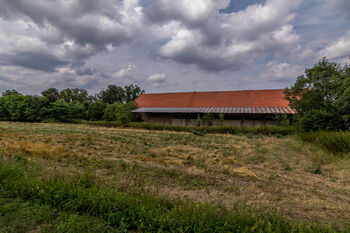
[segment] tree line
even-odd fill
[[[141,88],[136,85],[131,85],[123,87],[113,85],[109,85],[106,89],[102,90],[96,95],[89,95],[85,89],[69,88],[60,91],[55,88],[50,88],[44,91],[39,95],[23,95],[15,90],[5,90],[0,98],[0,120],[32,122],[49,121],[71,122],[77,119],[97,121],[101,120],[108,121],[117,121],[121,123],[125,123],[136,120],[137,115],[133,114],[131,111],[136,108],[134,101],[138,96],[144,92]],[[307,131],[330,130],[350,130],[350,68],[349,64],[342,65],[334,62],[330,62],[325,57],[311,68],[305,70],[305,74],[299,76],[293,85],[285,90],[285,94],[286,98],[289,102],[290,107],[297,110],[297,114],[292,118],[292,123],[296,125],[302,130]]]
[[[68,88],[60,91],[56,88],[52,88],[42,91],[40,95],[23,95],[16,90],[5,90],[0,98],[0,120],[12,121],[35,122],[72,122],[77,119],[82,120],[91,120],[95,121],[99,120],[114,121],[118,121],[122,123],[126,123],[130,121],[135,120],[137,116],[131,112],[136,106],[134,102],[138,96],[144,92],[141,88],[136,85],[128,85],[123,87],[115,85],[109,85],[107,88],[94,95],[89,95],[86,89],[72,88]]]

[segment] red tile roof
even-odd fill
[[[143,94],[136,100],[139,108],[164,107],[214,107],[212,108],[219,107],[289,107],[288,101],[284,99],[284,89],[280,89],[276,90],[256,90],[234,91],[225,91],[203,92],[194,92],[172,93]]]

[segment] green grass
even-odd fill
[[[0,161],[0,189],[2,197],[0,201],[1,207],[0,221],[10,232],[40,229],[44,232],[102,232],[125,231],[152,232],[292,232],[341,232],[340,230],[330,226],[294,222],[274,212],[260,212],[242,205],[229,210],[224,207],[196,203],[189,201],[173,201],[144,194],[116,192],[98,184],[96,177],[72,176],[48,173],[44,168],[39,167],[28,161],[21,159],[21,161],[10,159]],[[23,219],[22,223],[18,223],[19,219]]]
[[[297,135],[285,136],[281,137],[277,134],[270,136],[252,133],[239,135],[225,134],[214,134],[196,135],[190,132],[178,132],[100,127],[75,124],[8,123],[0,121],[0,159],[10,162],[22,163],[20,171],[24,169],[24,176],[33,178],[41,187],[52,181],[62,188],[69,186],[82,187],[98,194],[102,191],[101,197],[107,192],[128,196],[132,202],[146,196],[150,198],[152,204],[164,200],[172,206],[179,206],[189,212],[201,205],[201,212],[212,208],[221,210],[220,204],[228,213],[235,211],[242,214],[253,213],[253,215],[276,216],[290,222],[289,217],[305,224],[317,221],[321,224],[331,223],[343,228],[350,215],[349,174],[350,160],[334,155],[321,146],[299,140]],[[70,209],[65,209],[63,204],[52,204],[50,200],[46,202],[31,193],[24,197],[21,190],[17,195],[3,197],[8,199],[19,199],[31,206],[47,206],[56,213],[53,217],[37,224],[37,228],[29,226],[36,226],[36,221],[28,220],[29,231],[36,231],[39,227],[52,226],[51,231],[56,232],[59,225],[65,229],[62,224],[70,222],[72,226],[84,226],[91,222],[103,229],[123,230],[123,224],[113,224],[103,217],[106,213],[97,214],[93,211]],[[249,207],[241,209],[236,207],[237,203],[248,203]],[[178,221],[169,217],[168,210],[161,214],[173,221]],[[128,230],[137,231],[136,223]],[[160,221],[158,216],[149,215],[156,221]],[[67,196],[63,203],[72,203]],[[275,214],[276,208],[283,211]],[[37,165],[46,169],[36,169]],[[3,185],[8,188],[12,185]]]
[[[0,194],[0,233],[5,233],[35,232],[92,232],[116,232],[116,230],[107,224],[107,223],[89,215],[82,215],[74,213],[63,212],[47,204],[41,204],[37,202],[30,201],[26,201],[20,198],[11,197],[10,193],[2,188]]]

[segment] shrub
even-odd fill
[[[223,126],[224,124],[224,116],[226,116],[222,113],[220,113],[219,116],[220,126]]]
[[[330,152],[339,155],[343,155],[350,152],[350,132],[345,132],[341,131],[337,132],[330,132],[321,131],[317,132],[308,132],[300,133],[299,135],[302,140],[316,144],[321,146]]]
[[[199,114],[198,113],[196,124],[198,127],[202,125],[201,124],[202,121]]]
[[[213,124],[213,120],[214,118],[212,114],[210,113],[205,113],[203,117],[203,124],[205,125],[212,126]]]

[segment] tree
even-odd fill
[[[47,113],[42,109],[46,108],[49,108],[50,106],[49,100],[47,98],[38,96],[25,96],[25,108],[24,113],[25,121],[35,122],[36,121],[41,121],[47,118]]]
[[[140,94],[144,93],[144,90],[140,90],[142,89],[136,85],[127,85],[123,88],[119,86],[113,85],[109,85],[106,90],[103,90],[97,95],[97,99],[107,104],[112,104],[115,102],[126,103],[134,101]]]
[[[115,121],[117,120],[116,115],[116,110],[119,104],[121,103],[118,102],[116,102],[112,104],[108,104],[105,109],[104,111],[103,120],[108,121]]]
[[[49,114],[51,119],[53,119],[57,120],[61,122],[67,122],[71,121],[71,116],[70,118],[71,112],[70,105],[66,102],[64,100],[60,99],[55,102],[51,103],[51,107],[49,110]]]
[[[2,97],[7,97],[11,95],[23,95],[21,94],[16,90],[12,89],[14,90],[7,90],[4,92],[2,92]]]
[[[60,95],[59,97],[59,91],[55,88],[50,88],[46,90],[45,89],[42,93],[41,91],[42,96],[46,97],[49,101],[49,102],[53,103],[51,102],[55,102],[59,99]]]
[[[123,102],[125,98],[125,92],[123,88],[119,86],[113,85],[109,85],[106,90],[102,90],[98,95],[98,99],[104,103],[108,104],[112,104],[115,102]]]
[[[131,111],[135,109],[136,109],[136,104],[133,102],[129,102],[124,104],[123,103],[119,103],[116,107],[115,112],[116,116],[116,120],[123,124],[126,124],[132,121],[135,121],[137,116],[136,114]]]
[[[285,89],[286,99],[288,100],[291,107],[297,110],[296,120],[304,130],[334,130],[347,129],[349,126],[349,115],[350,105],[348,101],[350,101],[350,82],[349,67],[346,65],[342,67],[338,64],[333,62],[329,62],[325,57],[313,67],[305,70],[305,74],[298,77],[294,85],[292,85],[290,89]]]
[[[144,93],[146,91],[142,90],[141,89],[141,88],[136,85],[131,85],[127,86],[127,84],[124,88],[125,92],[125,97],[124,102],[127,103],[136,100],[138,96]]]
[[[90,104],[88,110],[88,118],[91,120],[101,120],[104,114],[105,107],[106,107],[104,103],[100,101],[97,101]]]
[[[60,92],[59,97],[69,103],[77,103],[77,102],[81,103],[89,100],[89,96],[87,91],[85,89],[73,88],[72,89],[68,88],[61,91]]]

